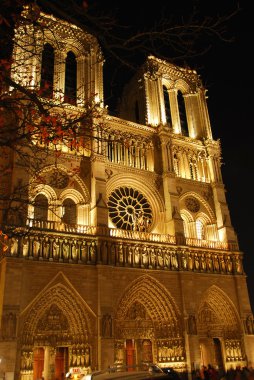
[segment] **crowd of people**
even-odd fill
[[[254,380],[254,368],[250,366],[248,367],[242,367],[238,366],[235,368],[232,367],[226,371],[223,371],[215,369],[212,365],[208,364],[208,366],[204,366],[204,365],[198,370],[196,370],[192,371],[192,380]]]

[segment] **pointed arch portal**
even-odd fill
[[[35,380],[43,377],[49,379],[62,380],[70,368],[81,367],[88,371],[91,369],[92,355],[96,356],[93,335],[96,331],[96,317],[91,310],[62,273],[59,273],[44,289],[24,311],[21,316],[23,323],[23,330],[21,334],[20,371],[22,380],[28,379],[27,375],[29,375],[29,380]]]
[[[241,326],[238,314],[234,305],[227,295],[221,289],[214,285],[205,292],[201,300],[198,311],[197,330],[199,337],[201,357],[201,364],[206,366],[210,364],[222,370],[229,369],[232,363],[238,362],[244,363],[245,358],[244,347],[241,337]]]
[[[116,338],[115,349],[115,364],[139,365],[148,362],[167,363],[185,363],[184,339],[182,333],[182,325],[180,312],[168,290],[155,279],[148,275],[144,275],[131,283],[119,303],[115,323],[115,334]]]

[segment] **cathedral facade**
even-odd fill
[[[42,104],[63,118],[72,115],[78,120],[84,109],[92,104],[93,108],[89,122],[78,125],[84,144],[57,144],[58,156],[52,139],[46,144],[38,140],[35,133],[33,147],[22,145],[17,152],[5,147],[0,158],[2,167],[11,168],[1,180],[1,193],[11,198],[14,191],[23,189],[22,195],[15,197],[15,208],[1,200],[1,226],[7,237],[7,249],[0,254],[0,376],[8,380],[62,380],[70,370],[75,376],[109,366],[136,365],[151,363],[188,372],[209,364],[225,370],[254,363],[254,325],[243,265],[243,254],[239,248],[236,234],[231,223],[221,171],[221,147],[219,141],[213,139],[206,99],[206,91],[199,76],[194,70],[183,68],[150,55],[125,89],[118,116],[111,116],[104,104],[103,75],[104,58],[96,39],[76,26],[39,11],[36,15],[36,23],[31,21],[31,8],[24,8],[22,21],[15,30],[11,77],[13,81],[38,93]],[[38,153],[24,163],[24,153],[36,148]],[[50,83],[45,94],[40,84]]]

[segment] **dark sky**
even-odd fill
[[[99,6],[106,11],[111,11],[118,14],[120,21],[132,28],[150,26],[160,18],[162,14],[168,18],[174,12],[179,15],[187,13],[195,3],[204,15],[210,15],[221,14],[235,8],[238,3],[241,10],[227,25],[228,31],[236,40],[232,43],[221,43],[214,39],[209,54],[187,61],[190,67],[197,70],[208,92],[208,107],[214,139],[220,139],[221,143],[223,160],[222,171],[232,223],[238,236],[241,250],[244,254],[244,264],[252,306],[254,311],[254,239],[250,238],[254,234],[251,230],[253,224],[250,216],[253,214],[252,191],[251,185],[254,166],[254,160],[250,153],[253,151],[251,134],[252,122],[251,112],[254,107],[252,64],[251,54],[253,45],[253,21],[251,17],[250,1],[238,0],[158,0],[154,1],[134,0],[125,1],[113,0],[86,0],[88,7]],[[107,59],[104,65],[105,75],[104,85],[105,97],[105,104],[111,104],[111,90],[116,100],[119,95],[120,87],[111,83],[111,76],[112,72],[111,61]],[[119,84],[129,77],[122,74],[118,78]],[[72,0],[82,4],[83,0]],[[51,0],[50,3],[58,2],[58,0]],[[168,60],[172,58],[169,51]]]
[[[208,107],[214,138],[221,140],[223,161],[222,172],[225,185],[227,191],[226,195],[233,225],[237,233],[241,251],[244,253],[244,268],[247,275],[247,280],[252,307],[254,311],[254,241],[251,237],[253,233],[251,229],[253,224],[251,216],[253,212],[252,193],[251,183],[254,170],[253,146],[252,137],[252,112],[254,101],[254,97],[252,89],[253,79],[249,74],[251,47],[253,35],[251,13],[244,2],[239,3],[244,9],[236,19],[232,27],[236,40],[232,45],[226,45],[215,48],[213,53],[205,59],[202,77],[208,89]]]

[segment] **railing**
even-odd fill
[[[158,234],[146,232],[136,231],[124,230],[113,228],[109,228],[109,233],[111,237],[123,238],[126,239],[139,240],[143,240],[155,242],[159,242],[172,244],[176,244],[176,239],[174,236],[167,234]]]
[[[137,231],[125,230],[114,228],[110,228],[102,226],[77,225],[71,225],[56,221],[45,221],[32,219],[28,218],[26,224],[27,227],[33,229],[38,229],[61,232],[61,233],[80,234],[109,237],[141,241],[155,242],[192,247],[222,250],[238,251],[239,247],[237,242],[225,242],[206,240],[203,239],[187,238],[181,235],[174,236],[167,234],[152,233],[143,231]]]
[[[85,234],[73,235],[69,235],[54,231],[29,230],[20,228],[8,241],[8,249],[3,256],[34,260],[91,265],[107,265],[158,270],[181,271],[193,271],[203,273],[228,274],[243,274],[242,261],[242,256],[241,252],[234,252],[220,251],[214,249],[210,251],[172,244],[168,244],[164,242],[150,241],[139,239],[132,240],[119,237],[91,235]]]
[[[204,248],[216,249],[223,250],[239,250],[238,244],[235,242],[225,242],[206,240],[202,239],[186,238],[186,245],[188,246]]]

